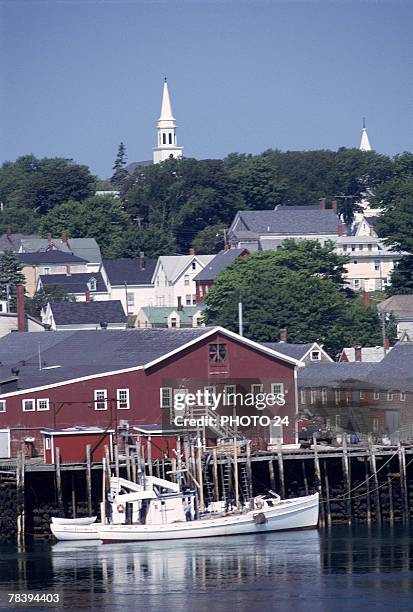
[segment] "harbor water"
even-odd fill
[[[96,543],[29,543],[24,549],[11,545],[0,545],[0,609],[51,610],[49,609],[154,612],[214,612],[289,611],[331,612],[369,610],[413,611],[413,527],[396,526],[390,527],[336,526],[329,530],[275,533],[263,535],[181,541],[103,545]],[[59,603],[23,603],[9,602],[11,593],[25,594],[56,594]]]

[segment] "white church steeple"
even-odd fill
[[[164,83],[160,117],[159,118],[157,126],[157,145],[153,151],[153,163],[159,163],[172,157],[177,158],[182,157],[183,148],[177,146],[176,133],[176,122],[173,116],[168,88],[167,79],[165,78]]]
[[[363,126],[361,135],[361,139],[360,143],[359,150],[364,151],[371,151],[372,149],[368,136],[365,124],[365,119],[363,116]]]

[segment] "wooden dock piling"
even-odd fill
[[[89,443],[86,447],[86,494],[88,514],[90,516],[92,516],[92,481],[91,464],[92,466],[91,457],[91,446]]]

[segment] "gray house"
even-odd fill
[[[334,209],[327,209],[317,206],[278,206],[273,210],[249,211],[238,211],[228,231],[228,238],[231,246],[239,249],[244,248],[253,251],[275,249],[286,239],[302,240],[307,239],[318,240],[323,244],[329,240],[336,242],[338,236],[344,234],[344,229]]]

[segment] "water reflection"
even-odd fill
[[[0,592],[45,590],[62,593],[65,609],[122,610],[169,612],[176,609],[194,612],[248,611],[287,610],[335,611],[360,609],[360,600],[364,609],[391,610],[396,600],[398,610],[413,610],[413,531],[401,526],[368,529],[364,527],[342,527],[324,531],[278,533],[237,538],[212,538],[200,541],[162,542],[102,545],[98,543],[60,543],[52,547],[39,543],[23,551],[10,546],[0,547]]]

